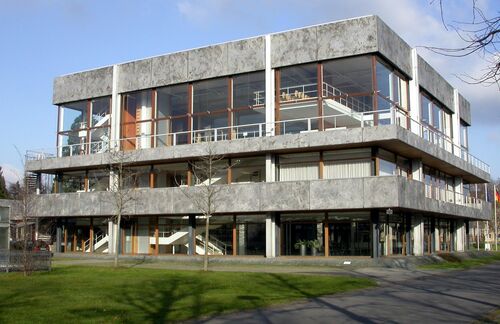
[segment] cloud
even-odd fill
[[[2,164],[1,167],[2,173],[6,182],[9,183],[14,183],[18,181],[21,181],[22,177],[22,171],[17,168],[14,166],[7,164]]]

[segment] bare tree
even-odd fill
[[[210,219],[217,211],[220,190],[222,186],[215,184],[221,176],[226,176],[226,171],[230,167],[224,160],[224,155],[216,154],[212,142],[208,142],[204,144],[206,148],[204,154],[196,161],[190,163],[197,191],[190,188],[183,188],[182,191],[193,203],[198,210],[200,210],[202,215],[205,219],[204,259],[203,270],[208,272],[209,229],[210,223]]]
[[[458,76],[463,81],[470,84],[481,84],[487,86],[495,85],[500,88],[500,53],[498,48],[500,31],[500,17],[499,12],[492,13],[492,17],[485,14],[478,6],[476,0],[471,0],[471,20],[464,22],[454,21],[447,23],[445,17],[445,5],[443,0],[432,0],[431,3],[438,2],[440,9],[442,22],[446,29],[450,29],[455,31],[460,39],[464,42],[464,46],[455,48],[439,47],[425,47],[428,49],[439,54],[452,57],[463,57],[477,54],[487,63],[487,67],[478,75],[474,76],[466,75]]]
[[[113,236],[113,242],[109,242],[112,244],[114,253],[114,266],[118,267],[120,233],[121,223],[124,217],[130,216],[133,212],[134,201],[136,200],[136,195],[135,182],[138,174],[130,169],[130,164],[137,159],[137,155],[139,151],[133,151],[113,150],[109,152],[110,186],[110,198],[113,209],[113,214],[111,218],[117,229]]]

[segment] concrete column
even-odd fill
[[[464,221],[465,225],[465,249],[468,250],[470,249],[470,224],[468,220],[466,220]]]
[[[58,253],[62,252],[62,225],[60,220],[57,220],[56,229],[56,237],[55,252],[59,252]]]
[[[114,148],[118,150],[120,146],[118,141],[120,137],[120,121],[121,117],[120,100],[120,96],[118,91],[119,73],[119,66],[114,64],[113,69],[112,94],[111,109],[111,118],[112,124],[111,122],[110,139],[111,141],[110,148]]]
[[[114,224],[112,220],[109,220],[108,223],[108,254],[114,254]]]
[[[420,216],[413,216],[412,222],[413,236],[413,254],[416,256],[422,256],[424,253],[424,225],[423,218]]]
[[[418,78],[418,62],[417,53],[416,49],[412,49],[411,58],[412,62],[412,66],[413,78],[409,83],[410,108],[411,126],[411,131],[420,136],[421,136],[421,128],[418,122],[421,120],[420,113],[420,94]]]
[[[196,216],[194,215],[189,215],[188,237],[188,255],[196,255]]]
[[[412,220],[411,215],[407,214],[408,215],[405,215],[405,228],[406,248],[406,255],[411,255],[413,251],[412,251],[411,232],[412,226],[411,228],[412,223]]]
[[[374,258],[379,258],[381,254],[380,251],[380,239],[379,234],[380,228],[378,211],[374,210],[372,211],[371,212],[371,234],[372,232],[371,257]]]
[[[431,226],[430,231],[431,241],[431,245],[430,249],[431,253],[437,252],[436,251],[436,241],[439,242],[439,236],[437,240],[436,239],[436,221],[435,217],[431,217]]]
[[[271,258],[269,257],[274,257],[278,256],[279,252],[277,244],[278,238],[279,229],[276,223],[276,213],[267,213],[266,218],[266,257]]]
[[[424,181],[422,161],[418,159],[413,159],[411,160],[412,174],[412,179],[415,180],[420,181]]]
[[[454,107],[455,113],[452,114],[452,140],[454,145],[453,152],[456,156],[461,156],[460,150],[457,148],[460,148],[461,144],[460,127],[460,120],[459,97],[459,93],[457,89],[454,89]]]
[[[274,136],[275,132],[275,93],[274,89],[275,85],[274,74],[274,70],[271,66],[271,35],[265,35],[265,46],[266,44],[265,53],[265,82],[266,94],[265,98],[266,114],[266,125],[265,130],[266,136]]]
[[[456,224],[455,220],[451,220],[450,223],[450,234],[449,232],[450,238],[450,242],[449,251],[452,252],[456,250],[455,248],[456,238]]]
[[[247,230],[247,225],[243,223],[239,224],[237,224],[238,230],[238,255],[246,255],[246,241],[247,233],[246,228]],[[266,242],[267,240],[267,235],[266,237]]]
[[[266,182],[275,182],[276,180],[276,175],[275,156],[272,154],[266,154]]]
[[[456,236],[455,243],[455,250],[459,252],[461,252],[465,251],[466,233],[466,226],[464,221],[462,220],[458,220],[456,221],[455,232],[455,238]]]
[[[463,196],[463,179],[460,177],[455,177],[454,180],[455,201],[456,204],[464,205],[465,203]]]
[[[440,231],[439,227],[435,226],[434,230],[433,239],[434,237],[433,243],[434,241],[434,248],[433,252],[437,252],[441,250],[440,241]]]

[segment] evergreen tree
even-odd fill
[[[10,198],[9,192],[8,191],[6,187],[6,183],[4,178],[3,176],[3,172],[1,166],[0,167],[0,199],[6,199]]]

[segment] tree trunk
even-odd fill
[[[114,233],[114,267],[116,268],[118,267],[119,249],[118,249],[120,237],[119,232],[120,234],[121,215],[122,214],[118,214],[117,219],[117,226],[116,233]]]
[[[208,249],[209,231],[209,219],[210,215],[206,215],[205,234],[205,242],[204,261],[204,265],[203,269],[204,271],[208,271]]]

